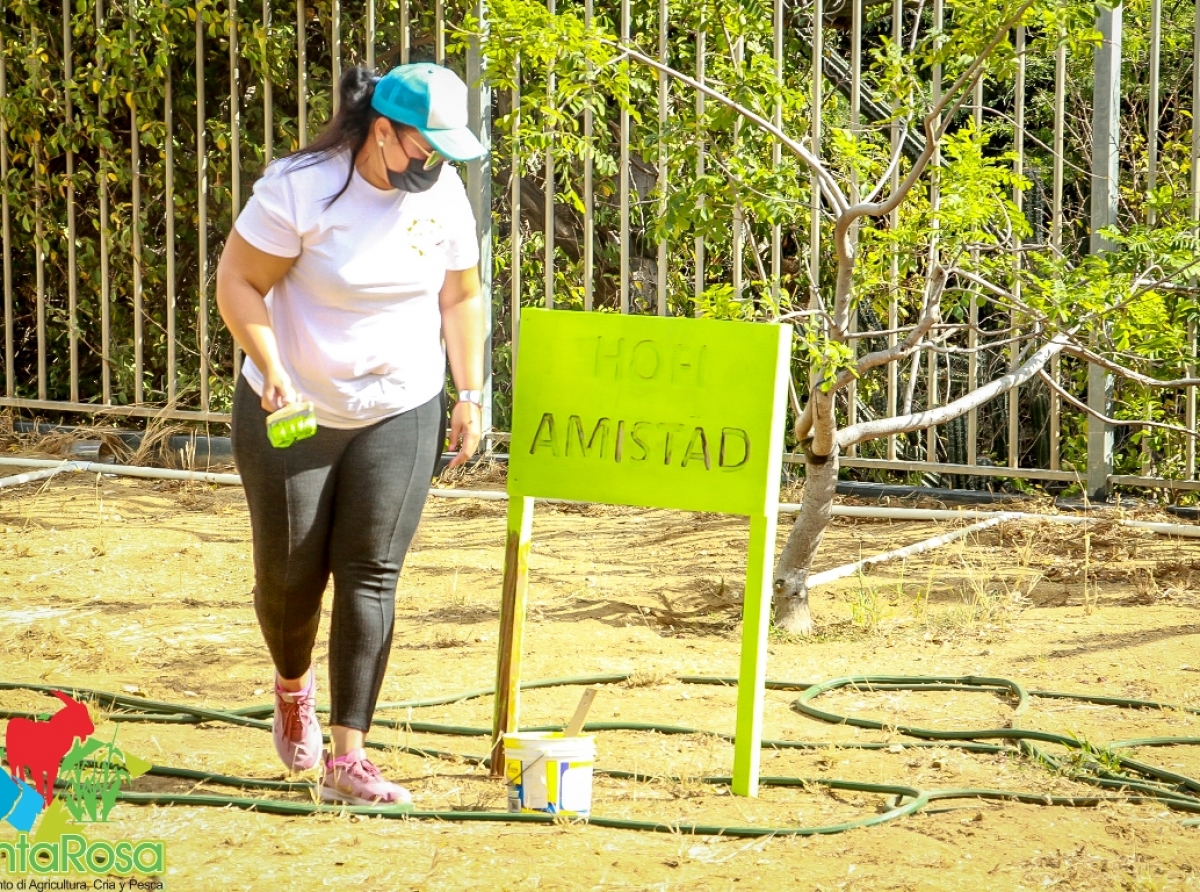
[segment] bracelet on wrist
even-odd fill
[[[483,394],[481,390],[464,389],[458,391],[457,398],[457,402],[464,402],[471,403],[481,408],[483,404]]]

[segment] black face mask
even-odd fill
[[[440,161],[431,168],[425,170],[421,163],[410,157],[408,165],[404,171],[398,172],[388,168],[385,156],[384,165],[388,181],[393,188],[412,193],[424,192],[431,188],[437,181],[440,175],[442,162]]]

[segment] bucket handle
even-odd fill
[[[524,784],[524,777],[525,763],[523,759],[517,759],[520,767],[519,771],[520,783]],[[537,756],[530,764],[530,769],[534,768],[547,757],[543,752]]]

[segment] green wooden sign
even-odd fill
[[[508,477],[510,494],[746,515],[763,514],[767,504],[770,479],[777,479],[783,444],[783,412],[775,410],[785,398],[790,327],[716,321],[531,310],[522,313]]]
[[[493,773],[503,766],[502,735],[518,729],[520,673],[534,497],[746,515],[750,522],[732,791],[751,796],[757,793],[777,507],[792,330],[791,326],[527,309],[521,314],[508,475],[509,511],[494,720]]]

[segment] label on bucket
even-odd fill
[[[506,775],[508,783],[508,803],[510,812],[540,812],[587,814],[590,810],[594,762],[565,762],[540,760],[544,763],[536,766],[523,764],[521,760],[510,758],[506,760]]]
[[[505,772],[508,788],[508,810],[513,813],[534,812],[587,816],[590,811],[594,762],[590,740],[585,751],[563,752],[563,747],[548,740],[537,740],[528,750],[510,743],[506,751]]]
[[[559,763],[558,798],[562,811],[584,813],[590,811],[591,792],[593,773],[593,763]]]

